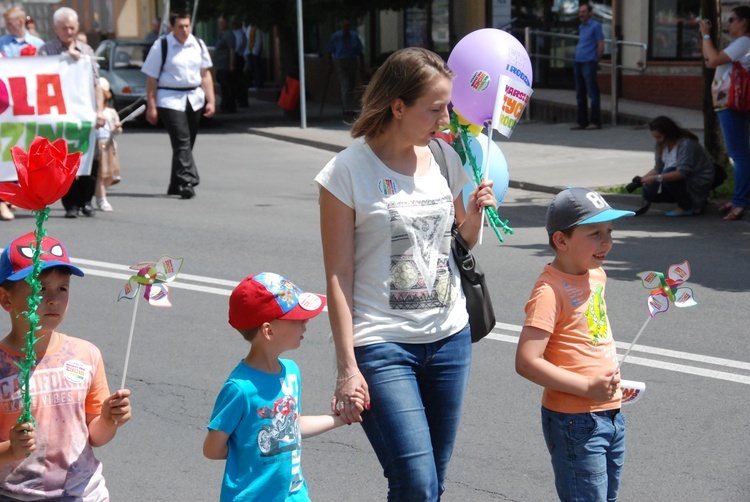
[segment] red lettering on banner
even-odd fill
[[[37,74],[37,110],[38,115],[45,115],[50,114],[53,107],[57,108],[57,114],[62,115],[66,114],[66,109],[62,91],[61,82],[59,74]]]
[[[13,102],[13,112],[14,116],[29,115],[34,115],[35,111],[33,107],[28,104],[28,95],[26,81],[24,77],[12,77],[8,79],[10,87],[11,94]]]

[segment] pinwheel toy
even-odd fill
[[[144,298],[150,305],[160,307],[171,307],[172,305],[169,299],[169,291],[167,283],[172,282],[178,274],[183,262],[183,258],[174,258],[164,255],[155,262],[144,262],[131,266],[130,269],[138,271],[136,275],[131,276],[119,294],[118,301],[122,299],[136,299],[142,285],[144,288]],[[125,384],[137,312],[138,300],[134,305],[122,379],[120,388],[124,388]]]
[[[619,370],[633,347],[649,322],[657,313],[666,312],[671,301],[676,307],[688,307],[696,305],[692,288],[682,286],[690,278],[690,266],[686,259],[681,263],[671,265],[668,269],[666,278],[663,273],[652,271],[647,271],[637,274],[646,289],[651,289],[647,302],[649,316],[624,355],[617,368]]]
[[[34,267],[32,273],[25,279],[31,285],[31,292],[28,298],[28,309],[25,313],[29,326],[23,351],[25,357],[16,365],[20,368],[19,379],[23,407],[17,423],[35,422],[31,411],[30,377],[32,368],[36,363],[36,355],[33,348],[37,340],[35,333],[38,329],[39,317],[36,312],[41,300],[41,283],[38,279],[42,269],[41,258],[42,242],[47,232],[43,225],[49,218],[50,206],[66,194],[74,180],[80,164],[81,152],[69,154],[66,141],[62,139],[51,142],[46,138],[36,137],[31,143],[27,152],[18,146],[12,147],[10,152],[17,174],[18,183],[0,183],[0,199],[22,208],[32,210],[36,220],[35,239],[32,262]]]
[[[663,273],[652,271],[641,272],[637,275],[642,281],[645,288],[652,289],[648,299],[648,306],[650,317],[654,317],[658,313],[667,311],[670,301],[677,307],[688,307],[697,305],[691,288],[680,286],[688,280],[690,276],[690,267],[687,260],[679,264],[672,265],[668,268],[667,277],[665,278]]]

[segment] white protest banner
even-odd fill
[[[502,74],[499,78],[498,89],[492,119],[492,127],[505,137],[509,138],[529,101],[533,90],[521,81]]]
[[[0,58],[0,181],[16,181],[16,171],[11,158],[10,149],[14,146],[20,146],[26,151],[36,135],[53,141],[60,138],[66,139],[69,153],[82,152],[79,174],[89,174],[96,149],[95,131],[96,113],[92,67],[89,56],[83,56],[77,61],[66,55],[5,58]]]

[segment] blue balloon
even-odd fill
[[[489,146],[489,172],[488,177],[494,181],[493,190],[497,199],[498,205],[502,202],[507,192],[509,181],[509,174],[507,162],[499,146],[492,140]],[[477,137],[470,136],[469,143],[469,149],[474,156],[480,169],[484,168],[487,148],[488,138],[484,133],[480,133]],[[463,197],[464,206],[467,206],[469,195],[474,189],[474,185],[471,180],[463,189],[462,193]],[[468,158],[463,167],[473,180],[473,171]],[[456,141],[461,141],[457,137]]]

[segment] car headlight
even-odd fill
[[[121,90],[122,95],[123,94],[141,94],[145,93],[145,86],[124,86]]]

